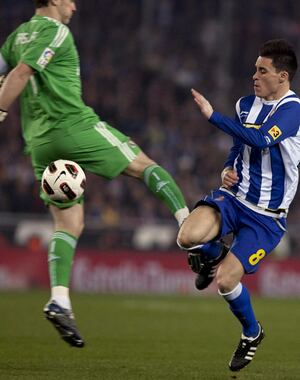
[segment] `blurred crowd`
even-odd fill
[[[216,109],[230,116],[234,116],[234,104],[238,98],[251,92],[252,76],[259,46],[267,39],[283,37],[292,42],[300,55],[300,3],[292,0],[280,1],[254,0],[250,2],[230,0],[113,0],[77,1],[78,10],[70,26],[74,34],[81,60],[81,74],[83,82],[83,97],[86,103],[94,108],[101,118],[131,137],[149,156],[167,169],[174,177],[184,193],[189,207],[210,190],[220,185],[220,173],[223,168],[223,163],[231,144],[230,138],[202,119],[190,94],[191,86],[199,89],[206,95]],[[86,217],[95,225],[112,227],[134,223],[151,223],[170,222],[171,218],[168,210],[152,196],[143,184],[122,176],[111,182],[88,174],[86,197]],[[23,154],[23,143],[21,135],[18,106],[16,104],[10,111],[8,119],[1,128],[0,151],[0,212],[45,213],[45,209],[38,195],[39,189],[32,172],[29,158]],[[0,45],[17,25],[31,16],[34,10],[31,0],[1,0],[0,15]],[[291,240],[294,252],[300,248],[300,236],[297,232],[300,216],[300,200],[297,196],[290,212]],[[300,92],[299,74],[292,87]]]

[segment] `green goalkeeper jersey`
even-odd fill
[[[21,95],[21,117],[23,134],[28,150],[32,147],[46,143],[52,140],[56,133],[63,128],[65,133],[72,134],[72,129],[81,127],[85,125],[94,125],[100,120],[91,108],[86,106],[82,99],[79,62],[79,58],[71,32],[67,26],[52,18],[35,15],[27,22],[20,25],[7,39],[1,49],[1,54],[8,65],[13,68],[21,61],[33,69],[34,73]]]

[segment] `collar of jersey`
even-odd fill
[[[31,20],[38,19],[45,19],[51,21],[52,21],[58,24],[62,24],[61,22],[54,18],[46,16],[43,16],[35,14],[31,19]]]
[[[260,99],[263,104],[270,105],[274,105],[280,102],[280,101],[288,96],[295,95],[295,93],[291,90],[289,90],[282,98],[274,100],[271,100],[269,101],[262,98],[260,98]]]

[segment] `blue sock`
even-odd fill
[[[219,294],[223,296],[223,297],[228,303],[232,312],[237,318],[243,326],[243,334],[248,337],[256,337],[259,332],[259,326],[254,314],[253,308],[252,307],[249,293],[246,287],[239,283],[232,292],[223,294],[219,290]]]
[[[205,260],[211,260],[215,259],[219,257],[222,251],[223,245],[220,241],[211,241],[213,242],[209,242],[200,246],[199,247],[199,253],[201,253],[201,258],[203,258]]]

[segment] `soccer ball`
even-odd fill
[[[83,194],[85,187],[86,181],[86,177],[84,172],[82,168],[75,162],[67,160],[59,159],[49,164],[43,173],[41,185],[42,189],[51,200],[60,201],[76,200],[78,198]]]

